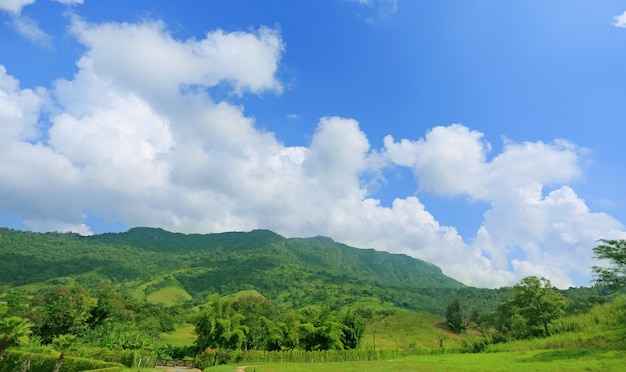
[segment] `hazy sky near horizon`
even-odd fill
[[[626,238],[626,146],[626,3],[622,1],[544,0],[411,1],[407,0],[230,0],[192,1],[0,0],[0,226],[37,231],[71,231],[87,234],[126,230],[136,226],[160,227],[172,231],[201,233],[269,229],[288,237],[327,236],[347,244],[410,255],[440,266],[446,274],[471,286],[490,287],[510,285],[527,275],[545,276],[559,287],[590,285],[592,250],[599,238]]]

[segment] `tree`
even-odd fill
[[[232,309],[237,313],[241,314],[246,318],[241,321],[243,326],[247,327],[248,331],[245,338],[244,349],[266,349],[270,348],[270,343],[276,343],[279,339],[280,333],[280,329],[274,324],[276,319],[274,315],[275,311],[273,303],[261,296],[243,296],[235,299],[232,304]]]
[[[29,320],[14,316],[0,319],[0,359],[1,361],[7,348],[11,346],[28,340],[28,336],[30,335],[33,324]]]
[[[600,244],[593,249],[594,253],[594,258],[601,260],[609,260],[613,266],[608,268],[597,266],[593,266],[592,269],[597,278],[596,283],[614,288],[622,287],[626,286],[626,240],[615,240],[599,239]]]
[[[97,301],[88,295],[84,288],[80,286],[71,287],[65,286],[58,286],[53,288],[43,290],[39,295],[32,298],[30,303],[31,311],[29,315],[35,326],[32,331],[41,337],[44,343],[50,343],[54,337],[64,334],[77,334],[84,330],[88,327],[92,309],[96,306]]]
[[[133,313],[126,308],[122,294],[115,289],[111,284],[104,282],[99,282],[91,292],[91,295],[97,302],[96,306],[92,308],[89,323],[92,328],[110,322],[121,322],[133,319]]]
[[[13,291],[5,295],[5,300],[7,304],[7,315],[11,316],[15,316],[24,318],[28,312],[28,297],[23,295],[18,292]]]
[[[466,331],[469,323],[465,308],[458,299],[454,299],[446,308],[445,315],[449,326],[454,332],[459,333]]]
[[[327,304],[319,308],[310,308],[306,309],[301,312],[301,322],[299,326],[300,342],[300,346],[308,351],[315,350],[345,349],[341,339],[344,336],[343,331],[344,327],[336,318],[335,314],[331,310]]]
[[[564,313],[565,301],[564,296],[553,289],[550,280],[533,276],[529,276],[524,278],[517,284],[513,287],[514,295],[512,303],[518,310],[520,315],[524,318],[529,326],[539,326],[543,328],[543,332],[545,336],[549,336],[549,323],[553,320],[558,318]]]
[[[363,338],[366,328],[364,319],[356,313],[349,310],[343,314],[341,318],[341,323],[343,327],[341,338],[341,341],[344,347],[348,349],[355,349],[359,347]]]
[[[196,344],[200,351],[209,348],[220,348],[234,350],[242,349],[241,348],[249,329],[241,323],[246,317],[233,311],[232,306],[232,300],[226,299],[220,299],[218,295],[211,295],[201,312],[194,320],[195,331],[197,335]]]

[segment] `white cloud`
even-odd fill
[[[487,201],[492,205],[486,213],[483,224],[467,250],[480,251],[480,256],[489,260],[488,267],[482,269],[481,273],[492,272],[494,276],[473,277],[453,256],[441,259],[436,262],[459,278],[464,278],[465,282],[480,285],[506,284],[513,277],[519,278],[525,275],[540,274],[553,278],[555,284],[565,287],[573,283],[568,275],[584,276],[591,265],[591,248],[601,236],[620,234],[623,225],[606,214],[590,212],[584,201],[580,199],[570,187],[564,185],[544,196],[543,191],[546,186],[568,183],[580,176],[579,157],[583,150],[565,141],[558,140],[548,144],[542,142],[506,143],[502,153],[496,155],[491,161],[486,160],[491,145],[484,141],[482,133],[472,131],[461,125],[456,124],[446,127],[435,127],[422,139],[416,141],[402,140],[396,142],[389,136],[385,138],[385,155],[395,164],[413,168],[420,190],[446,196],[466,195],[472,198]],[[558,266],[545,264],[559,262]]]
[[[590,249],[598,238],[624,235],[622,224],[605,214],[592,212],[567,183],[580,176],[580,149],[566,141],[506,143],[502,152],[489,159],[491,147],[482,134],[459,124],[433,128],[419,140],[385,138],[383,150],[373,149],[355,119],[328,116],[320,119],[309,147],[289,147],[278,142],[273,134],[257,129],[253,118],[246,116],[242,107],[212,98],[210,88],[223,83],[236,94],[281,92],[282,83],[275,77],[284,47],[278,31],[264,28],[254,32],[209,32],[203,40],[176,40],[161,22],[91,24],[75,18],[72,31],[86,47],[74,78],[56,81],[49,89],[21,89],[17,80],[0,67],[0,179],[0,210],[20,216],[32,229],[89,232],[85,214],[137,226],[157,226],[176,231],[201,232],[268,228],[287,236],[326,235],[350,244],[408,254],[440,265],[446,273],[469,284],[493,287],[509,284],[529,273],[549,276],[556,285],[566,286],[589,271]],[[445,197],[463,195],[491,203],[481,227],[473,239],[464,241],[454,227],[441,225],[417,196],[397,199],[385,207],[368,192],[368,179],[378,176],[382,167],[411,167],[421,191]]]
[[[625,12],[618,16],[614,17],[615,18],[615,22],[612,24],[616,27],[621,28],[626,28],[626,10]]]
[[[26,6],[35,3],[36,0],[0,0],[0,9],[13,14],[18,15],[20,14],[22,9]]]
[[[80,41],[90,49],[80,64],[91,64],[93,69],[98,75],[135,89],[139,88],[152,93],[171,94],[187,87],[201,86],[212,87],[222,83],[228,83],[236,95],[245,92],[260,93],[267,90],[282,92],[282,84],[274,77],[284,48],[278,31],[267,28],[260,28],[256,33],[236,32],[228,33],[218,30],[207,33],[205,38],[200,40],[190,39],[183,41],[173,39],[162,22],[156,21],[137,24],[119,23],[89,24],[76,17],[73,21],[72,31]]]
[[[13,25],[16,31],[24,37],[34,43],[42,46],[49,49],[53,49],[52,37],[43,31],[39,26],[37,21],[29,17],[25,16],[13,17]]]

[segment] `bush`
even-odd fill
[[[156,355],[146,353],[139,350],[123,350],[120,354],[120,362],[127,367],[138,367],[136,368],[145,367],[152,367],[156,361]]]
[[[470,339],[466,339],[462,340],[461,353],[478,353],[483,352],[487,349],[488,343],[487,339],[482,338]]]
[[[48,372],[53,370],[58,359],[56,355],[35,353],[13,350],[8,350],[5,355],[0,368],[0,372],[13,372],[21,370],[25,362],[30,364],[29,372]],[[113,368],[111,371],[121,371],[123,366],[119,364],[90,359],[73,357],[66,356],[61,367],[60,371],[64,372],[98,370]]]

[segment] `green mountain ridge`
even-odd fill
[[[354,248],[325,237],[297,238],[286,238],[268,230],[206,234],[186,234],[169,232],[159,228],[137,227],[121,233],[109,233],[87,236],[70,233],[39,233],[0,228],[0,288],[37,286],[70,282],[88,286],[99,281],[107,281],[132,289],[140,288],[146,295],[163,287],[168,283],[176,283],[198,303],[211,293],[228,294],[243,290],[256,290],[272,300],[292,306],[305,306],[310,303],[330,301],[342,306],[363,298],[374,298],[408,308],[419,308],[440,312],[445,300],[457,291],[470,287],[444,275],[437,266],[409,256],[367,249]],[[432,300],[435,289],[442,289],[437,294],[438,300]]]

